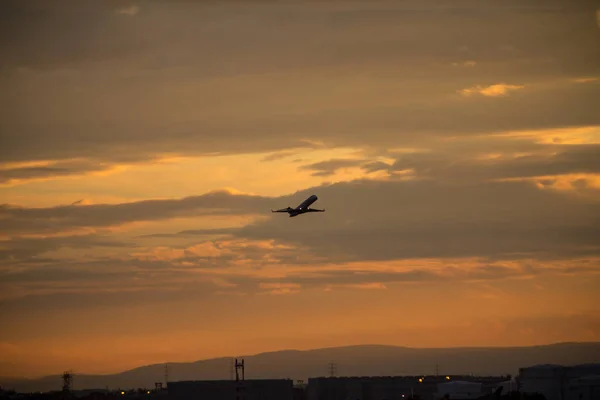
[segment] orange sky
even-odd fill
[[[555,2],[526,6],[517,1],[463,1],[457,10],[440,0],[428,2],[204,2],[5,3],[0,16],[2,46],[0,120],[0,376],[56,374],[68,368],[80,373],[111,373],[149,363],[185,361],[285,349],[375,343],[420,347],[467,346],[505,346],[600,340],[600,114],[596,113],[600,91],[598,11],[588,2]],[[297,205],[312,193],[320,197],[314,206],[327,212],[292,218],[268,210]]]

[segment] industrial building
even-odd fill
[[[571,379],[568,386],[566,400],[595,400],[600,399],[600,375],[589,375],[583,377]]]
[[[600,375],[600,364],[588,364],[572,366],[564,366],[558,365],[546,364],[523,368],[519,369],[519,384],[521,393],[532,394],[538,393],[544,395],[547,400],[568,400],[572,399],[581,400],[588,398],[595,399],[599,397],[583,397],[592,393],[598,393],[597,375]]]
[[[195,381],[190,381],[168,382],[169,400],[276,400],[294,400],[294,396],[293,381],[288,379],[259,379],[255,380],[243,380],[239,381],[229,380]]]
[[[436,400],[448,394],[451,399],[473,399],[491,393],[502,382],[508,377],[493,377],[441,376],[385,376],[383,377],[337,377],[309,378],[307,390],[306,400],[380,400],[410,398],[414,396],[426,400]],[[465,389],[464,393],[471,393],[461,398],[461,393],[456,390]],[[461,382],[462,385],[451,383],[455,381]]]

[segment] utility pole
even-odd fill
[[[235,361],[236,385],[235,383],[236,393],[236,400],[245,400],[246,395],[245,378],[245,372],[244,359],[241,359],[241,362],[238,362],[237,357]],[[241,380],[240,377],[239,370],[241,370]]]
[[[169,372],[168,367],[168,363],[165,363],[165,370],[164,375],[165,383],[165,387],[168,387]]]

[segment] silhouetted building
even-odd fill
[[[476,382],[480,395],[491,393],[500,382],[505,381],[508,377],[487,377],[425,376],[391,376],[387,377],[336,377],[308,378],[307,400],[382,400],[418,398],[424,400],[433,400],[438,398],[438,385],[447,382],[452,382],[456,380]]]
[[[600,364],[587,364],[572,366],[566,366],[548,364],[522,368],[519,371],[519,383],[521,392],[527,394],[539,393],[546,397],[546,400],[569,400],[571,397],[571,387],[576,392],[578,386],[582,395],[581,400],[585,399],[583,392],[585,391],[585,382],[582,378],[596,375],[600,375]],[[593,383],[593,378],[589,380]],[[580,400],[578,396],[576,400]]]
[[[571,379],[568,386],[566,400],[595,400],[600,399],[600,375],[590,375]]]
[[[297,381],[293,386],[293,399],[296,400],[307,400],[307,384],[302,381]]]
[[[236,382],[232,380],[193,381],[168,382],[169,399],[172,400],[279,400],[294,400],[294,394],[293,381],[288,379],[266,379],[262,380],[245,380]]]
[[[464,400],[477,399],[485,394],[483,390],[483,384],[480,382],[456,381],[451,381],[447,382],[438,383],[435,399]]]

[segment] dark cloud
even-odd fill
[[[314,171],[313,176],[327,176],[335,174],[338,170],[350,167],[355,167],[364,164],[366,160],[344,159],[331,159],[333,160],[324,161],[311,164],[303,165],[297,169],[302,170]]]
[[[298,153],[294,151],[281,151],[283,152],[278,152],[265,156],[261,161],[265,162],[274,161],[282,159],[293,156],[294,155]]]
[[[225,119],[209,118],[178,123],[162,120],[161,113],[149,113],[136,105],[136,110],[123,106],[118,109],[111,105],[115,114],[130,112],[130,116],[116,116],[110,121],[101,123],[90,117],[73,115],[70,111],[69,122],[44,123],[31,119],[16,120],[9,116],[3,121],[5,133],[0,153],[6,161],[39,158],[91,157],[104,160],[151,160],[159,154],[176,153],[201,155],[267,151],[307,146],[306,140],[322,141],[331,146],[419,146],[423,141],[446,135],[497,133],[509,130],[549,129],[559,127],[600,125],[600,119],[593,104],[600,94],[600,83],[583,84],[572,84],[563,88],[532,89],[503,98],[463,98],[459,95],[428,101],[398,100],[396,107],[347,106],[340,110],[324,105],[321,111],[292,114],[290,110],[283,114],[269,116],[262,114]],[[451,92],[462,88],[454,87]]]
[[[197,236],[210,236],[214,237],[216,235],[228,235],[237,231],[237,228],[216,228],[214,229],[198,229],[181,231],[176,233],[156,233],[152,234],[140,235],[140,238],[172,238],[176,237]]]
[[[37,257],[45,253],[58,250],[62,248],[83,249],[89,249],[99,247],[115,247],[119,248],[132,246],[121,239],[96,235],[82,235],[78,236],[65,236],[34,238],[27,238],[15,237],[9,240],[4,240],[0,241],[0,265],[7,263],[14,265],[18,262],[25,261],[33,261],[48,260]]]
[[[4,28],[13,40],[7,60],[28,65],[80,64],[85,62],[130,59],[140,55],[155,54],[143,61],[153,66],[194,65],[213,72],[218,66],[228,71],[260,65],[260,58],[248,57],[254,51],[272,57],[271,71],[284,67],[321,65],[338,61],[352,61],[365,56],[398,58],[397,51],[402,51],[404,59],[448,58],[457,57],[456,49],[461,47],[461,56],[478,56],[487,61],[505,60],[507,54],[523,57],[553,56],[561,62],[568,62],[567,49],[597,57],[590,44],[597,43],[595,14],[597,6],[593,1],[565,2],[558,1],[530,3],[462,0],[456,2],[436,1],[425,4],[418,1],[349,3],[345,2],[304,2],[298,3],[252,2],[245,4],[234,2],[223,3],[175,1],[166,3],[154,1],[124,3],[116,1],[39,5],[32,2],[9,1],[3,4]],[[140,11],[135,18],[119,18],[118,11],[135,5]],[[560,38],[565,33],[580,40],[556,40],[537,46],[541,41],[553,36]],[[245,60],[244,65],[231,65],[232,60]],[[17,52],[18,47],[30,47],[28,52]],[[144,31],[152,23],[155,31]],[[504,53],[497,51],[504,48],[513,49]],[[274,28],[280,35],[271,35]],[[327,55],[333,47],[335,52]]]
[[[0,80],[5,94],[0,101],[0,157],[3,161],[56,160],[49,164],[1,169],[0,182],[99,172],[117,163],[147,161],[166,153],[206,155],[273,151],[263,162],[294,155],[297,147],[316,147],[310,141],[333,147],[415,147],[429,152],[400,155],[392,166],[377,161],[332,159],[299,167],[321,176],[333,175],[340,168],[360,166],[367,171],[412,169],[420,180],[380,182],[360,181],[322,186],[279,198],[235,196],[223,192],[172,200],[154,200],[112,205],[74,205],[39,209],[0,205],[0,234],[53,233],[79,228],[99,228],[135,222],[207,215],[267,214],[268,219],[242,228],[196,229],[173,234],[152,233],[128,239],[95,236],[40,239],[11,238],[0,250],[3,262],[44,262],[48,276],[60,277],[54,260],[43,255],[56,249],[127,245],[169,242],[166,248],[186,251],[176,261],[137,257],[122,263],[111,259],[89,258],[83,265],[106,268],[105,263],[161,274],[184,265],[209,269],[247,259],[255,269],[272,263],[307,264],[317,259],[335,262],[431,257],[554,258],[598,255],[600,211],[596,201],[517,182],[488,182],[494,179],[573,173],[599,173],[598,145],[539,145],[530,139],[500,138],[488,135],[506,131],[599,125],[597,106],[600,82],[575,83],[572,78],[598,75],[600,38],[596,21],[597,2],[441,1],[433,2],[296,3],[240,2],[72,2],[49,5],[36,2],[4,2],[0,14],[0,43],[5,50],[0,61]],[[188,250],[195,243],[222,243],[214,235],[250,240],[274,239],[300,247],[296,252],[230,245],[237,252],[210,257]],[[362,281],[347,271],[321,277],[322,282],[352,283],[436,278],[420,270],[392,276],[372,274]],[[289,218],[267,210],[295,204],[314,192],[327,213]],[[522,86],[504,96],[460,95],[463,89],[498,84]],[[480,268],[478,276],[511,274],[501,266]],[[573,184],[578,193],[597,193],[585,180]],[[504,152],[510,156],[498,160],[477,158],[484,152]],[[118,9],[135,5],[137,13],[119,14]],[[298,277],[297,282],[309,285],[318,278]],[[469,137],[468,141],[449,141],[440,139]],[[531,154],[510,158],[511,152]]]
[[[383,170],[389,170],[390,166],[389,164],[382,162],[371,162],[361,165],[362,169],[369,173],[378,171]]]
[[[17,181],[74,175],[80,175],[92,172],[97,172],[109,170],[111,165],[107,165],[101,162],[94,163],[93,160],[83,161],[69,160],[50,163],[49,165],[35,166],[29,166],[1,169],[0,172],[0,184],[5,183],[9,183],[13,181]]]
[[[470,270],[465,270],[449,267],[443,272],[416,268],[404,271],[382,272],[367,269],[359,270],[351,270],[343,269],[318,272],[313,271],[309,274],[291,274],[284,278],[270,279],[262,279],[261,282],[274,284],[278,283],[299,285],[303,288],[325,287],[332,286],[353,286],[375,284],[392,285],[400,283],[445,281],[454,280],[458,281],[475,280],[495,280],[507,278],[513,278],[523,276],[523,272],[510,267],[498,265],[493,266],[482,265]]]
[[[72,206],[34,209],[2,206],[2,234],[15,234],[26,232],[52,232],[80,227],[117,225],[135,221],[168,219],[174,217],[216,214],[238,214],[263,213],[268,219],[239,228],[216,229],[213,233],[253,240],[275,240],[308,249],[306,261],[313,262],[315,257],[332,261],[387,260],[426,257],[462,257],[475,256],[501,258],[537,257],[553,258],[597,255],[599,238],[600,204],[596,201],[553,190],[541,190],[529,182],[502,182],[446,183],[433,180],[407,181],[357,181],[318,187],[275,199],[261,197],[232,195],[223,192],[175,200],[161,200],[112,205]],[[267,212],[276,205],[295,204],[314,192],[318,194],[320,207],[328,209],[326,213],[292,218]],[[211,230],[201,228],[173,236],[168,240],[190,240],[190,236],[211,234]],[[303,263],[301,254],[287,259],[297,263]]]
[[[503,2],[398,2],[349,4],[344,2],[283,4],[271,3],[142,2],[137,15],[125,18],[114,11],[130,5],[117,2],[44,5],[11,1],[3,4],[3,49],[1,81],[5,95],[0,101],[1,157],[5,161],[83,157],[114,161],[120,159],[145,160],[166,152],[194,154],[274,151],[307,145],[306,138],[338,146],[408,145],[420,143],[427,134],[439,136],[600,124],[595,104],[600,92],[599,83],[574,84],[569,78],[596,75],[600,59],[594,3],[585,1],[541,3]],[[500,84],[521,85],[525,88],[502,98],[461,97],[457,91],[477,85]],[[472,60],[472,67],[460,66]]]
[[[600,145],[595,144],[575,145],[551,145],[531,144],[526,147],[533,153],[497,159],[474,159],[478,154],[461,152],[457,153],[450,150],[443,152],[415,153],[402,155],[392,166],[378,165],[377,169],[383,170],[396,171],[411,169],[417,176],[445,180],[484,181],[494,179],[525,178],[569,174],[600,174]],[[489,149],[493,152],[503,150],[495,147]],[[513,151],[519,148],[519,144],[514,144]],[[510,140],[505,148],[510,147]]]
[[[208,215],[236,215],[263,212],[271,204],[265,197],[240,195],[231,195],[226,192],[219,191],[200,196],[196,196],[173,200],[149,200],[113,205],[76,205],[45,208],[26,208],[8,205],[0,205],[0,217],[3,221],[0,233],[7,234],[14,234],[32,232],[42,232],[46,233],[57,232],[73,228],[113,226],[138,221],[164,220],[177,217]]]
[[[595,227],[600,220],[600,204],[567,194],[549,190],[540,190],[530,183],[518,182],[495,182],[454,185],[427,180],[399,182],[364,182],[343,183],[304,191],[293,196],[297,199],[318,192],[322,206],[329,211],[316,217],[311,215],[296,218],[291,221],[274,218],[241,228],[236,235],[253,239],[273,238],[308,247],[316,255],[339,261],[384,260],[429,257],[467,257],[471,256],[517,258],[528,256],[545,258],[587,256],[599,253],[600,230]]]

